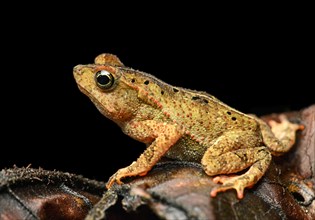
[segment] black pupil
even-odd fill
[[[108,75],[99,75],[97,78],[98,83],[102,85],[106,85],[109,84],[111,79],[110,78]]]

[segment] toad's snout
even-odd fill
[[[76,75],[82,75],[83,71],[82,70],[84,66],[85,65],[78,65],[74,67],[73,70],[73,74]]]

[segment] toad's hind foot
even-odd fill
[[[235,177],[237,177],[237,175],[233,175],[234,174],[230,175],[222,175],[214,177],[212,181],[215,183],[223,183],[228,180],[230,180]]]
[[[268,123],[274,135],[281,141],[288,145],[288,146],[292,146],[295,142],[295,137],[296,131],[300,130],[304,130],[304,125],[292,123],[289,121],[285,115],[281,114],[279,117],[280,121],[279,123],[273,120],[270,120]]]
[[[302,130],[306,127],[303,126],[305,125],[297,124],[290,122],[284,114],[280,114],[279,117],[280,122],[275,122],[277,121],[271,120],[267,123],[262,120],[258,118],[255,118],[258,123],[259,123],[264,142],[265,144],[269,149],[273,155],[278,156],[290,150],[294,144],[296,140],[296,133],[298,130]]]
[[[226,191],[230,189],[235,189],[237,193],[237,198],[241,200],[244,196],[244,189],[247,188],[251,188],[263,175],[266,171],[271,160],[271,154],[264,148],[257,148],[256,154],[254,154],[256,158],[261,158],[256,161],[244,174],[240,175],[228,176],[224,175],[220,176],[216,176],[213,180],[213,182],[218,183],[222,183],[222,185],[217,186],[213,188],[210,194],[213,198],[216,196],[218,192],[221,192]]]
[[[218,192],[222,192],[226,191],[230,189],[234,189],[236,190],[238,199],[242,199],[244,196],[244,191],[245,187],[250,187],[245,183],[244,185],[244,177],[242,176],[235,176],[231,177],[225,176],[218,176],[213,179],[213,182],[218,183],[222,183],[222,185],[220,186],[214,187],[210,193],[211,197],[215,197],[216,196]]]

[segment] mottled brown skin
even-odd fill
[[[179,160],[199,162],[203,165],[204,171],[211,176],[216,176],[212,181],[223,184],[210,191],[213,198],[218,192],[235,188],[238,198],[243,198],[244,189],[253,185],[264,175],[271,161],[271,154],[278,155],[288,151],[294,143],[296,130],[301,129],[301,126],[289,123],[283,116],[282,123],[271,122],[274,134],[266,123],[255,117],[244,114],[228,106],[209,94],[169,85],[148,74],[125,67],[116,56],[109,54],[102,54],[95,58],[95,64],[79,65],[74,68],[74,76],[80,90],[89,97],[101,113],[119,125],[124,133],[137,140],[147,144],[147,148],[139,158],[129,166],[118,170],[108,181],[107,188],[111,187],[116,182],[121,185],[121,179],[129,176],[144,175],[163,157]],[[243,170],[249,167],[248,171],[241,175],[227,176],[219,174],[232,174]],[[99,78],[98,74],[105,74],[103,81]]]

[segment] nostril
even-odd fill
[[[78,65],[73,68],[73,72],[76,74],[82,74],[82,70],[81,72],[83,65]]]

